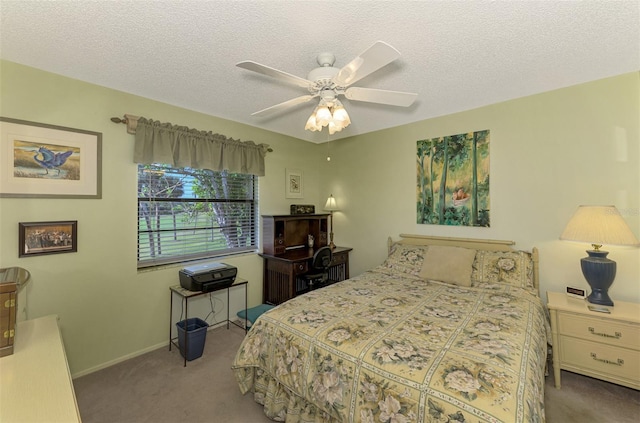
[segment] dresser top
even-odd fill
[[[620,301],[614,299],[614,307],[606,307],[612,313],[605,313],[592,311],[588,309],[589,302],[585,299],[575,298],[571,297],[564,293],[547,291],[547,298],[548,300],[547,305],[549,309],[577,313],[594,317],[605,319],[619,320],[627,322],[640,323],[640,304]]]
[[[55,314],[43,317],[17,323],[13,355],[0,358],[0,384],[0,422],[79,422],[80,418],[62,340]]]

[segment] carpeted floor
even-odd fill
[[[241,395],[230,368],[231,363],[244,334],[243,330],[232,325],[229,331],[225,326],[208,331],[203,357],[189,362],[184,368],[182,358],[175,347],[169,353],[168,348],[162,348],[108,368],[74,380],[74,385],[82,420],[86,423],[136,423],[140,422],[167,423],[199,423],[204,422],[249,423],[272,422],[263,415],[261,406],[254,402],[251,394]],[[546,380],[546,420],[550,423],[581,423],[596,422],[635,423],[640,421],[640,391],[562,371],[562,390],[554,389],[552,373]]]

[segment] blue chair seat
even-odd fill
[[[253,325],[260,315],[275,307],[272,305],[263,304],[250,308],[246,310],[246,319],[250,322],[249,326]],[[237,316],[241,319],[245,320],[245,310],[242,310],[237,313]]]

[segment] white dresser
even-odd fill
[[[45,317],[19,322],[16,328],[13,354],[0,358],[0,421],[13,423],[26,422],[81,422],[60,331],[57,316],[51,315]]]
[[[553,343],[553,357],[555,384],[556,388],[560,388],[560,373],[562,369],[604,380],[636,389],[640,389],[640,304],[630,303],[614,300],[614,307],[609,307],[611,314],[591,311],[587,308],[589,304],[586,300],[568,297],[565,293],[548,292],[547,297],[551,320]]]

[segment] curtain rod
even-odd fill
[[[124,114],[124,118],[117,117],[113,117],[109,119],[116,124],[127,124],[127,133],[131,134],[135,134],[139,117],[134,115]],[[273,148],[268,148],[267,151],[269,152],[273,152]]]

